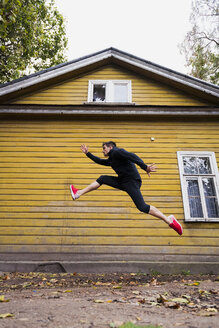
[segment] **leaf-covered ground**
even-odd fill
[[[151,276],[140,273],[122,274],[111,274],[45,273],[36,272],[32,273],[0,273],[0,327],[5,328],[18,328],[22,327],[33,328],[43,327],[54,328],[88,328],[145,327],[149,326],[167,328],[177,327],[190,328],[217,328],[219,320],[219,276],[198,276],[180,275],[176,276],[166,275],[157,275]]]

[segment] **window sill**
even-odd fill
[[[196,218],[198,219],[193,218],[191,219],[185,219],[185,221],[183,222],[188,223],[193,223],[197,222],[202,223],[212,223],[219,222],[219,218],[203,219]]]
[[[90,105],[105,106],[134,106],[137,104],[132,102],[131,103],[129,102],[85,102],[82,104],[86,105]]]

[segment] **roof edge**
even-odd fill
[[[48,80],[64,75],[85,67],[105,60],[110,58],[137,67],[145,72],[149,72],[161,78],[167,79],[179,85],[184,85],[202,92],[208,95],[219,98],[219,86],[195,78],[151,62],[141,58],[120,50],[113,47],[111,47],[79,58],[47,69],[21,78],[5,84],[0,85],[0,97],[12,93],[18,92],[27,88],[47,81]]]

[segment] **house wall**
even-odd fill
[[[146,77],[142,77],[131,72],[114,66],[108,66],[76,78],[74,78],[54,86],[49,86],[45,89],[34,93],[25,97],[23,97],[13,102],[16,104],[29,104],[72,105],[82,104],[87,101],[88,95],[88,81],[91,80],[132,80],[132,101],[138,105],[155,105],[178,106],[195,106],[210,105],[210,103],[203,101],[181,91],[164,84],[158,82]]]
[[[151,118],[131,119],[123,117],[123,119],[96,117],[92,119],[78,118],[13,118],[9,117],[0,120],[0,251],[2,260],[61,261],[81,261],[85,263],[99,261],[125,261],[129,263],[137,261],[141,264],[152,262],[160,264],[162,268],[168,268],[167,263],[205,263],[207,267],[218,262],[218,251],[219,223],[185,223],[177,159],[177,150],[203,150],[214,151],[219,163],[219,123],[217,119],[170,118],[156,119]],[[148,178],[144,171],[139,168],[143,180],[142,192],[146,201],[157,207],[167,215],[174,214],[184,227],[184,235],[180,237],[162,221],[138,211],[125,193],[105,186],[73,202],[71,198],[68,184],[72,183],[81,189],[103,174],[114,174],[112,169],[95,164],[80,151],[80,145],[84,143],[89,145],[90,151],[102,157],[101,148],[102,141],[114,140],[119,146],[137,154],[147,163],[157,163],[158,171]],[[134,269],[138,270],[140,266],[136,265]],[[156,138],[152,143],[151,137]]]

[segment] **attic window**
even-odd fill
[[[91,101],[96,102],[104,102],[106,99],[106,84],[94,84],[93,87],[93,98],[92,96],[93,100]]]
[[[132,101],[131,96],[131,81],[129,80],[91,80],[93,81],[89,81],[88,96],[88,102],[109,103],[107,102],[124,103],[129,103]]]

